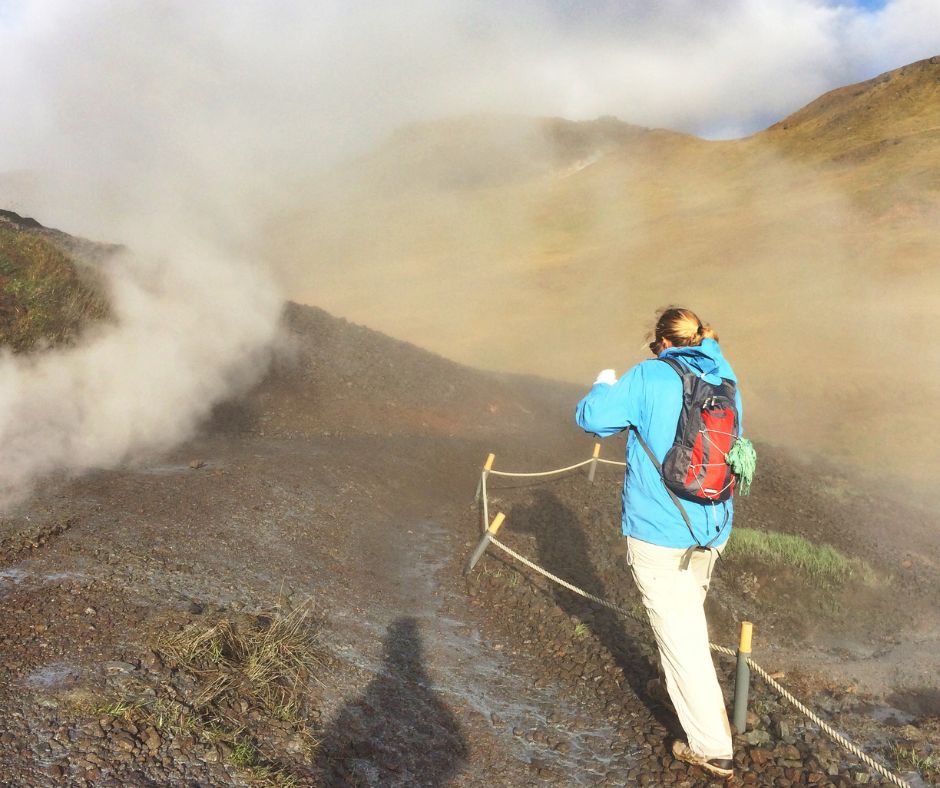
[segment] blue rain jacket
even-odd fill
[[[674,441],[682,404],[682,381],[670,365],[651,359],[635,366],[614,384],[596,383],[576,408],[576,421],[584,430],[603,438],[633,426],[637,428],[661,464]],[[675,548],[688,548],[695,543],[679,511],[667,491],[658,472],[631,430],[627,443],[626,459],[627,465],[622,496],[622,534],[656,545]],[[725,543],[730,533],[733,513],[732,499],[717,504],[682,501],[699,543],[719,547]],[[701,346],[668,348],[659,356],[675,358],[710,382],[717,383],[723,378],[737,382],[734,372],[714,339],[703,339]],[[739,391],[737,401],[739,419],[743,416]]]

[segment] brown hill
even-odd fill
[[[921,136],[935,137],[940,128],[940,55],[883,74],[868,81],[836,89],[827,93],[763,132],[779,144],[797,147],[802,151],[837,157],[870,145],[882,143],[899,144],[906,138]]]
[[[386,175],[401,164],[399,143],[319,184],[273,228],[265,252],[279,264],[293,296],[477,367],[526,372],[588,385],[598,369],[612,365],[621,371],[645,356],[643,339],[657,306],[680,302],[692,306],[720,330],[724,348],[743,379],[750,429],[770,440],[905,479],[928,477],[937,454],[919,426],[921,414],[940,406],[940,388],[931,347],[922,345],[917,327],[940,306],[940,275],[934,263],[940,247],[934,228],[940,216],[940,143],[935,130],[937,59],[829,95],[769,130],[740,141],[710,142],[671,132],[618,129],[623,136],[612,148],[610,134],[599,139],[590,124],[567,124],[578,157],[548,169],[496,157],[501,178],[472,176],[462,183],[447,167],[455,161],[473,173],[487,172],[496,121],[490,117],[485,145],[468,121],[408,130],[408,169],[431,172],[422,188],[395,188]],[[439,142],[450,135],[460,142],[459,161]],[[551,149],[542,121],[529,124],[543,130],[537,149]],[[516,118],[509,138],[522,140]]]

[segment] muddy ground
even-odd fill
[[[460,571],[480,532],[480,514],[472,499],[480,463],[493,450],[500,468],[551,468],[588,456],[592,442],[569,422],[579,391],[538,380],[492,376],[465,368],[312,309],[290,307],[285,318],[286,341],[262,386],[218,408],[198,437],[173,452],[72,479],[47,479],[0,522],[0,650],[0,781],[12,785],[251,785],[709,785],[705,776],[666,755],[675,722],[668,706],[646,692],[656,667],[646,628],[578,600],[490,551],[467,581]],[[795,464],[768,448],[761,484],[741,509],[742,523],[802,533],[867,558],[877,567],[881,585],[816,588],[758,566],[721,566],[709,603],[714,639],[733,646],[737,622],[747,616],[756,622],[758,659],[871,753],[897,767],[901,750],[914,752],[927,779],[937,776],[922,760],[940,748],[935,663],[937,565],[931,515],[857,489],[844,477]],[[491,485],[491,506],[507,512],[504,540],[558,573],[626,607],[638,610],[617,531],[617,472],[603,469],[592,486],[581,473],[539,485]],[[749,730],[736,740],[737,783],[760,785],[881,783],[756,683]],[[210,704],[208,688],[232,654],[209,650],[187,662],[166,646],[178,633],[218,631],[262,632],[290,610],[311,611],[301,635],[313,668],[301,674],[297,704],[264,704],[251,694],[243,664],[226,675],[235,683]],[[912,525],[909,549],[882,536],[900,517]],[[733,664],[719,659],[720,675],[729,691]],[[605,444],[605,457],[621,451],[615,441]]]

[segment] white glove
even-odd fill
[[[618,379],[614,369],[603,369],[598,375],[595,384],[600,383],[604,383],[610,385],[616,384]]]

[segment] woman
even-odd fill
[[[731,777],[733,749],[729,722],[710,652],[704,603],[715,559],[729,538],[733,510],[731,500],[704,502],[679,500],[666,489],[659,467],[674,442],[683,401],[683,381],[676,369],[690,371],[716,385],[737,379],[720,351],[717,333],[688,309],[669,308],[658,318],[650,348],[657,359],[673,359],[671,364],[652,359],[640,363],[618,380],[613,370],[604,370],[576,410],[577,423],[586,431],[605,437],[629,428],[626,473],[622,497],[622,530],[628,541],[628,561],[647,610],[658,646],[667,690],[689,742],[674,742],[672,755],[722,777]],[[735,387],[737,419],[740,425],[741,403]],[[646,449],[658,459],[655,465]]]

